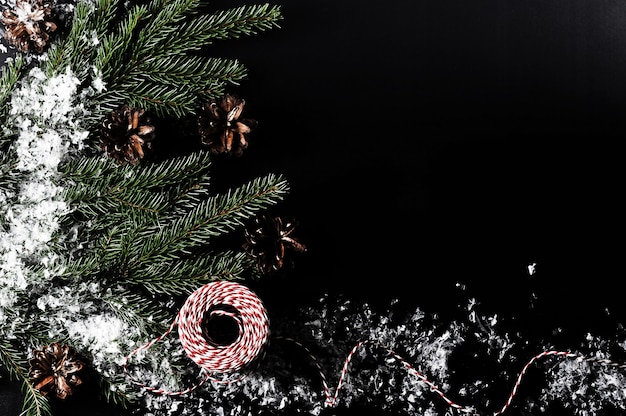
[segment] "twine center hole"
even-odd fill
[[[235,343],[240,335],[240,324],[237,318],[238,312],[231,306],[223,305],[218,308],[216,307],[210,309],[205,312],[202,321],[202,335],[208,343],[219,346],[226,346]]]

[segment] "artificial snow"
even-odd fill
[[[10,308],[31,284],[37,284],[42,275],[35,274],[30,267],[35,255],[41,258],[53,258],[47,245],[59,228],[60,217],[68,213],[68,205],[61,197],[62,189],[56,184],[58,165],[71,154],[80,151],[83,145],[82,140],[87,137],[87,132],[80,129],[77,120],[81,116],[75,103],[78,79],[69,72],[47,79],[39,68],[34,68],[20,83],[11,97],[8,123],[2,128],[16,136],[10,150],[16,158],[15,170],[20,179],[14,189],[0,189],[0,198],[3,202],[2,221],[4,225],[0,231],[0,257],[2,261],[0,269],[0,306]]]
[[[412,312],[399,314],[393,301],[387,310],[375,311],[370,305],[325,297],[316,304],[305,307],[295,316],[270,316],[273,336],[262,358],[241,381],[227,384],[207,383],[183,398],[145,393],[144,402],[154,416],[206,416],[220,414],[227,416],[244,416],[248,414],[298,414],[319,415],[327,406],[322,380],[326,379],[330,396],[337,395],[336,407],[358,406],[395,414],[441,416],[466,413],[495,414],[505,404],[501,386],[508,386],[511,392],[518,373],[511,372],[512,367],[520,371],[526,363],[517,356],[529,356],[529,344],[518,335],[498,332],[496,326],[505,318],[481,314],[479,303],[471,298],[463,309],[467,316],[446,323],[435,315],[428,315],[418,308]],[[601,415],[603,409],[614,408],[624,410],[626,383],[622,367],[559,356],[554,356],[535,363],[536,371],[544,373],[545,385],[537,390],[535,399],[513,397],[510,411],[539,415],[548,411],[554,403],[566,406],[576,416]],[[589,336],[580,347],[604,351],[624,344],[602,341]],[[477,362],[479,370],[464,375],[459,360],[466,354]],[[338,393],[342,370],[352,348],[360,341],[368,341],[352,356]],[[199,381],[198,373],[189,377],[179,377],[181,388],[188,387]],[[425,382],[425,378],[448,399],[462,408],[456,411]],[[591,356],[597,359],[608,359],[608,354],[601,352]],[[392,357],[386,348],[392,349],[400,358]],[[500,368],[494,373],[487,373],[488,368]],[[146,371],[142,376],[150,381],[150,373]],[[407,368],[408,363],[421,377]],[[310,356],[298,343],[310,350]]]

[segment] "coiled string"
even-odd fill
[[[357,343],[348,354],[344,362],[334,394],[328,385],[327,379],[321,366],[315,357],[308,348],[298,341],[288,337],[280,337],[280,339],[294,343],[304,350],[310,358],[318,371],[322,382],[325,399],[324,405],[331,408],[337,406],[341,389],[348,374],[350,363],[357,351],[368,344],[385,352],[399,362],[413,376],[417,377],[452,408],[462,413],[474,416],[484,415],[473,407],[459,404],[451,399],[438,387],[424,375],[415,368],[405,359],[391,349],[372,340],[364,340]],[[548,350],[533,356],[522,368],[510,393],[503,406],[491,416],[500,416],[510,407],[527,371],[534,362],[546,357],[558,357],[574,359],[578,361],[622,369],[626,369],[626,364],[615,362],[611,360],[584,356],[580,354],[567,351]]]
[[[269,319],[264,305],[256,295],[246,287],[234,282],[224,281],[217,281],[209,283],[198,289],[189,296],[177,315],[176,319],[164,334],[132,351],[126,358],[122,367],[133,383],[157,394],[177,396],[186,394],[194,390],[208,380],[220,382],[231,382],[239,380],[226,380],[215,375],[228,375],[243,369],[253,362],[261,353],[269,338]],[[179,338],[183,348],[189,357],[200,367],[205,376],[196,386],[180,391],[172,391],[152,387],[134,379],[128,372],[128,363],[131,357],[141,351],[147,349],[170,334],[178,325]],[[226,343],[212,337],[209,331],[204,328],[207,322],[224,318],[234,323],[237,329],[234,339]]]

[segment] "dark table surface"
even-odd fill
[[[290,275],[266,280],[256,288],[269,307],[289,313],[324,294],[339,294],[363,301],[384,304],[391,299],[444,315],[468,298],[478,298],[484,311],[515,318],[519,329],[540,339],[558,328],[573,339],[591,330],[609,336],[626,317],[620,282],[623,278],[623,144],[626,109],[626,3],[621,1],[547,0],[330,1],[300,2],[279,0],[285,17],[282,28],[253,37],[214,44],[212,55],[239,58],[249,69],[250,76],[237,90],[246,97],[248,115],[261,122],[242,158],[216,163],[217,185],[244,181],[268,172],[284,173],[292,189],[282,208],[299,219],[298,232],[310,248]],[[65,406],[59,415],[110,415],[122,413],[84,401]],[[0,380],[0,415],[16,416],[16,387]],[[529,276],[526,266],[537,263],[537,273]],[[215,7],[227,7],[231,2],[217,1]]]

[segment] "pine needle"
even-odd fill
[[[19,351],[11,344],[6,340],[2,339],[0,342],[0,361],[7,369],[12,380],[22,380],[22,385],[21,389],[23,396],[23,404],[20,416],[52,416],[52,410],[48,399],[39,392],[32,384],[29,380],[28,373],[28,364]]]
[[[24,399],[22,411],[19,416],[52,416],[52,410],[48,399],[44,396],[28,381],[24,381],[22,385],[22,391]]]
[[[6,104],[7,101],[24,71],[25,67],[25,62],[21,55],[17,55],[16,57],[6,62],[5,66],[2,67],[0,79],[0,116],[4,117],[7,111]],[[2,144],[3,136],[0,136],[0,144]]]

